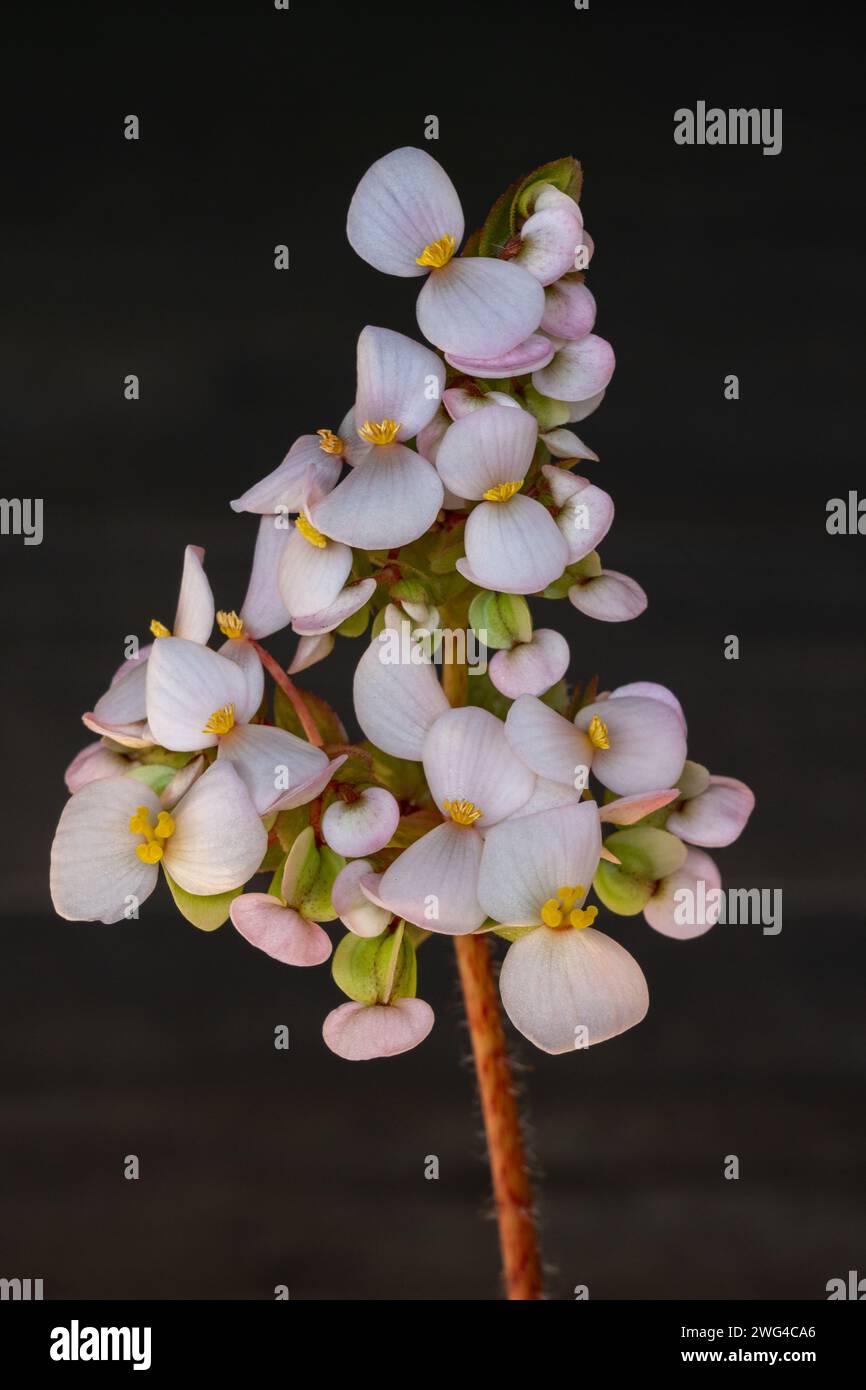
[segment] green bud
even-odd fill
[[[409,578],[402,578],[389,587],[389,596],[396,601],[403,601],[414,604],[430,605],[431,599],[429,592],[420,581]]]
[[[315,840],[315,833],[312,826],[308,826],[295,840],[288,854],[280,894],[289,905],[300,910],[302,902],[313,889],[320,872],[320,857]]]
[[[318,872],[312,885],[298,905],[298,909],[304,917],[320,922],[335,920],[338,915],[332,904],[332,890],[334,881],[337,875],[345,866],[346,860],[324,844],[318,852]]]
[[[239,887],[220,894],[206,896],[194,895],[181,888],[165,870],[165,876],[176,906],[185,919],[202,931],[212,931],[220,927],[228,919],[231,902],[244,891]]]
[[[177,769],[155,763],[135,767],[128,775],[148,786],[156,795],[160,795],[176,773]]]
[[[630,916],[641,912],[654,892],[657,882],[677,870],[685,860],[688,848],[670,832],[649,826],[640,825],[612,834],[606,838],[605,845],[620,861],[619,866],[602,859],[599,863],[593,883],[596,893],[606,907],[619,915]]]
[[[602,572],[601,559],[597,551],[592,551],[580,561],[568,567],[566,573],[572,577],[572,582],[591,579],[599,577]]]
[[[570,411],[566,403],[549,398],[541,393],[529,383],[524,390],[524,399],[526,408],[534,415],[538,423],[539,432],[543,433],[554,429],[566,424],[569,420]]]
[[[387,930],[376,938],[362,938],[349,933],[340,942],[333,956],[332,974],[336,984],[350,998],[365,1004],[388,1003],[399,997],[415,997],[417,973],[414,947],[406,935],[402,923],[395,931]]]
[[[488,648],[499,650],[509,650],[518,642],[529,642],[533,632],[531,615],[528,603],[522,595],[497,593],[489,591],[481,591],[473,599],[469,609],[469,622],[475,632]]]
[[[681,775],[670,785],[679,787],[682,798],[688,800],[700,795],[709,786],[710,774],[704,766],[686,759]]]

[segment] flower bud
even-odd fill
[[[367,1004],[387,1004],[398,998],[415,996],[417,976],[415,951],[401,924],[395,931],[385,931],[379,937],[367,938],[348,933],[339,944],[334,954],[332,965],[332,974],[336,984],[350,999]]]
[[[532,384],[527,384],[524,392],[525,406],[536,418],[540,433],[545,433],[568,423],[570,416],[570,411],[567,403],[550,398],[542,394]]]
[[[529,605],[522,595],[481,591],[472,601],[469,611],[469,622],[478,637],[489,648],[500,650],[509,650],[518,642],[527,642],[531,640],[533,628]]]
[[[657,882],[680,868],[686,859],[687,847],[674,834],[649,826],[637,826],[606,837],[605,845],[621,862],[617,865],[605,860],[600,861],[593,883],[595,891],[605,906],[618,915],[631,916],[641,912],[653,894]]]

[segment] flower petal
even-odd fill
[[[348,547],[331,540],[322,545],[312,543],[297,527],[293,527],[283,547],[277,577],[278,588],[284,605],[290,615],[312,613],[328,606],[334,601],[348,578],[352,565],[352,552]]]
[[[321,965],[330,957],[332,949],[330,938],[318,924],[305,918],[295,910],[284,905],[273,895],[266,893],[248,893],[235,898],[231,904],[230,914],[233,925],[250,944],[282,963],[300,967]]]
[[[50,891],[56,913],[67,920],[96,920],[110,924],[137,913],[137,909],[152,893],[159,875],[156,865],[142,863],[135,850],[143,840],[130,832],[129,822],[139,806],[146,806],[154,822],[159,808],[158,798],[144,784],[124,776],[93,781],[76,793],[64,806],[51,849]]]
[[[567,401],[563,403],[569,407],[569,423],[579,423],[597,410],[604,398],[606,391],[602,390],[584,400]]]
[[[375,578],[370,577],[359,582],[350,584],[343,588],[331,604],[315,613],[299,614],[292,621],[293,632],[309,637],[316,637],[332,631],[362,608],[374,594],[377,586]]]
[[[602,570],[601,575],[571,586],[568,591],[569,601],[583,614],[596,620],[608,622],[618,622],[632,620],[645,611],[648,601],[645,593],[637,581],[624,574],[611,570]]]
[[[642,1021],[649,1006],[648,986],[638,963],[620,944],[594,928],[555,930],[542,927],[510,945],[500,973],[500,990],[505,1010],[517,1030],[545,1052],[558,1055],[617,1036]]]
[[[514,264],[490,258],[453,258],[444,268],[432,271],[418,296],[417,319],[423,335],[444,352],[471,359],[492,359],[510,351],[537,331],[544,308],[544,290],[533,277]]]
[[[583,243],[583,230],[576,203],[570,209],[562,206],[537,210],[520,227],[521,247],[513,262],[526,270],[543,286],[548,286],[574,269],[577,250]]]
[[[233,511],[275,515],[300,512],[303,507],[308,487],[312,481],[325,493],[335,485],[341,471],[341,458],[323,450],[323,439],[317,434],[303,436],[296,440],[286,456],[277,468],[230,503]]]
[[[510,650],[498,650],[489,663],[489,676],[495,688],[512,700],[526,694],[539,696],[545,693],[562,678],[568,668],[570,655],[567,640],[553,629],[537,629],[529,642],[519,643]]]
[[[549,899],[557,896],[560,887],[583,888],[573,906],[582,907],[597,867],[601,848],[601,836],[597,805],[590,800],[502,822],[486,832],[479,873],[478,896],[485,913],[500,923],[516,925],[541,925],[541,908]]]
[[[509,744],[503,722],[486,710],[474,706],[446,710],[433,724],[424,742],[423,753],[424,770],[433,799],[438,809],[445,812],[445,801],[467,801],[483,812],[476,824],[483,830],[516,811],[534,791],[534,777]]]
[[[214,603],[212,590],[203,568],[204,548],[190,545],[185,548],[184,564],[177,608],[172,632],[175,636],[203,644],[207,643],[214,624]]]
[[[194,784],[174,809],[175,832],[166,842],[163,862],[169,874],[186,892],[198,895],[211,895],[229,891],[245,883],[258,869],[267,847],[267,835],[240,778],[226,758],[219,758]]]
[[[236,720],[246,712],[249,696],[249,687],[243,671],[236,663],[198,644],[180,638],[164,637],[156,642],[146,667],[148,721],[156,742],[174,751],[197,751],[218,743],[217,735],[204,730],[214,712],[230,704],[234,704]]]
[[[335,639],[330,631],[308,637],[301,637],[295,650],[295,654],[287,671],[290,676],[295,675],[327,658],[333,650],[335,643]]]
[[[591,769],[605,787],[622,795],[646,792],[652,789],[675,786],[686,756],[686,740],[681,723],[675,711],[659,700],[628,696],[596,702],[581,709],[576,716],[576,728],[586,731],[597,715],[606,725],[609,748],[595,748]]]
[[[406,544],[422,535],[434,520],[443,500],[442,484],[433,466],[400,443],[383,446],[370,445],[364,458],[331,493],[310,508],[312,522],[325,535],[360,549],[388,549]]]
[[[599,462],[599,456],[585,444],[573,431],[562,427],[540,434],[541,440],[546,446],[553,457],[565,460],[578,459]]]
[[[435,416],[444,390],[446,372],[441,359],[428,348],[397,332],[381,327],[367,326],[360,333],[357,348],[357,393],[353,418],[360,425],[367,421],[393,420],[399,423],[398,442],[412,438]]]
[[[352,1001],[346,1003],[329,1013],[323,1025],[323,1039],[331,1051],[347,1060],[366,1060],[397,1055],[410,1050],[425,1040],[432,1028],[435,1018],[433,1011],[425,1001],[415,998],[401,998],[388,1005],[368,1005]]]
[[[496,379],[525,374],[545,366],[553,359],[555,346],[548,337],[538,334],[532,334],[513,348],[495,358],[476,358],[461,356],[452,353],[446,354],[446,361],[457,370],[471,376],[486,379]]]
[[[607,341],[594,334],[590,334],[577,341],[568,342],[559,349],[549,365],[533,373],[532,382],[537,390],[554,399],[569,402],[587,400],[606,388],[614,373],[615,359],[612,347]]]
[[[400,821],[400,807],[393,795],[384,788],[370,787],[361,792],[360,797],[355,802],[334,801],[322,815],[322,834],[325,841],[335,852],[345,857],[355,857],[375,853],[389,843]]]
[[[347,864],[337,875],[332,886],[332,904],[340,919],[353,934],[366,938],[379,937],[393,917],[391,910],[375,905],[361,888],[361,879],[367,880],[372,891],[378,891],[380,875],[374,875],[369,860],[359,859]]]
[[[354,677],[353,696],[357,720],[367,738],[386,753],[415,761],[421,760],[426,734],[437,718],[450,707],[431,662],[410,659],[413,650],[418,655],[418,647],[409,648],[403,633],[387,628],[371,643],[360,660]]]
[[[704,934],[717,923],[721,909],[721,899],[715,895],[711,901],[706,901],[709,894],[717,894],[721,886],[721,877],[714,860],[700,849],[690,849],[682,866],[659,882],[653,895],[644,908],[644,917],[652,928],[666,936],[682,940],[695,938]]]
[[[143,720],[146,715],[146,678],[148,659],[127,662],[127,668],[116,675],[110,687],[98,700],[92,713],[97,722],[107,725],[129,725]]]
[[[402,852],[382,876],[377,895],[394,914],[427,930],[448,935],[470,934],[481,925],[486,916],[477,899],[477,879],[482,847],[482,837],[474,827],[457,825],[449,821],[427,833]]]
[[[263,516],[259,525],[248,587],[240,612],[246,635],[262,640],[288,625],[289,616],[280,594],[277,579],[282,556],[290,531],[288,517],[284,514],[275,517]]]
[[[100,740],[89,744],[76,755],[67,767],[64,778],[68,791],[73,794],[92,782],[106,778],[124,775],[130,771],[131,766],[127,759],[106,747]]]
[[[617,798],[599,807],[599,822],[626,826],[631,825],[676,800],[679,795],[676,788],[645,792]]]
[[[538,776],[574,788],[581,767],[587,774],[593,763],[594,748],[587,735],[568,720],[533,696],[527,695],[518,698],[509,710],[505,723],[506,737],[516,753]]]
[[[286,730],[268,725],[238,725],[220,740],[218,760],[228,760],[244,784],[258,814],[265,815],[279,807],[287,808],[286,797],[293,806],[305,804],[319,794],[321,776],[328,771],[329,761],[324,752]]]
[[[561,531],[547,509],[537,500],[518,493],[506,502],[483,501],[471,512],[467,521],[464,536],[467,564],[476,582],[486,589],[506,593],[532,594],[538,593],[561,576],[568,561],[568,547]],[[468,419],[484,418],[480,415]]]
[[[592,331],[596,317],[596,302],[589,288],[577,277],[563,277],[554,284],[550,284],[545,291],[545,308],[541,323],[542,330],[554,337],[565,341],[582,339]]]
[[[524,479],[531,463],[537,437],[537,428],[534,418],[526,412],[499,405],[493,405],[467,414],[453,423],[444,436],[437,455],[437,470],[445,485],[459,495],[474,500],[480,500],[488,489],[500,484]]]
[[[687,801],[668,818],[666,828],[690,844],[708,847],[726,847],[737,839],[747,823],[755,804],[754,794],[746,784],[736,779],[711,775],[708,788],[693,799]]]
[[[555,465],[545,465],[542,471],[550,486],[554,501],[561,509],[556,520],[568,547],[569,564],[576,563],[595,550],[610,529],[614,518],[614,504],[609,494],[583,478]]]
[[[450,234],[458,246],[463,237],[464,221],[459,199],[451,180],[436,160],[424,151],[413,147],[404,147],[393,151],[376,161],[362,177],[351,200],[347,220],[347,234],[350,244],[360,257],[382,272],[403,277],[421,276],[427,268],[417,264],[417,259],[428,245]]]
[[[617,687],[610,693],[609,698],[620,698],[626,696],[637,696],[659,700],[675,711],[686,734],[687,730],[685,716],[680,702],[672,691],[659,683],[646,681],[636,681]]]

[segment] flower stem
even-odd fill
[[[500,1240],[506,1295],[509,1300],[536,1300],[541,1297],[542,1285],[540,1258],[532,1208],[532,1196],[520,1129],[520,1122],[491,963],[490,944],[486,935],[456,936],[455,946],[472,1046],[485,1127]]]
[[[454,941],[484,1121],[501,1250],[506,1294],[508,1300],[538,1300],[542,1292],[541,1266],[532,1207],[532,1195],[522,1139],[519,1115],[492,967],[490,944],[487,935],[457,936]],[[467,703],[468,671],[465,663],[445,662],[443,669],[443,687],[452,707]]]
[[[297,714],[307,739],[312,745],[322,748],[323,739],[301,694],[286,672],[269,652],[257,640],[249,639],[259,656],[263,665],[286,695]]]

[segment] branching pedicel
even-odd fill
[[[152,621],[153,644],[126,663],[83,722],[99,736],[66,771],[70,793],[52,848],[51,889],[60,916],[113,922],[136,915],[163,870],[181,913],[204,930],[230,920],[248,942],[285,964],[312,967],[331,958],[332,940],[321,924],[339,919],[349,930],[333,953],[333,978],[348,999],[324,1020],[325,1043],[351,1061],[395,1055],[422,1043],[433,1025],[433,1009],[416,994],[416,951],[431,934],[455,936],[482,1093],[509,1296],[538,1297],[539,1279],[525,1168],[490,970],[489,933],[508,942],[500,977],[501,1002],[516,1029],[543,1051],[561,1054],[614,1037],[644,1019],[647,985],[634,956],[596,927],[590,889],[613,914],[637,915],[667,936],[696,936],[719,915],[683,924],[678,894],[719,889],[719,872],[706,850],[733,842],[749,818],[754,799],[747,786],[687,760],[686,723],[677,698],[663,686],[642,681],[607,692],[566,684],[569,646],[553,628],[534,629],[526,596],[568,601],[589,618],[616,623],[639,616],[647,599],[633,578],[603,568],[597,549],[614,520],[611,496],[571,469],[598,459],[570,428],[598,407],[615,368],[611,346],[592,332],[597,307],[583,275],[594,249],[579,208],[580,168],[570,157],[544,166],[509,188],[458,256],[464,230],[462,207],[447,174],[426,152],[406,147],[379,159],[361,180],[348,210],[348,239],[360,256],[385,274],[421,278],[417,322],[435,351],[386,328],[368,326],[359,334],[355,404],[336,432],[324,427],[297,440],[280,466],[231,505],[261,517],[248,593],[240,612],[216,612],[200,548],[187,547],[174,627]],[[354,680],[355,714],[368,741],[352,746],[335,712],[291,678],[328,656],[338,635],[360,639],[370,629]],[[261,642],[289,624],[301,640],[286,673]],[[488,670],[467,678],[466,633],[494,652]],[[259,872],[271,875],[267,892],[242,891]],[[272,703],[265,698],[264,669],[277,681]],[[224,640],[218,651],[209,646],[215,619]]]

